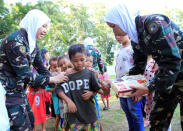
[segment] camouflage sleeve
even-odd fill
[[[150,40],[152,54],[153,58],[157,63],[159,67],[159,69],[153,80],[152,80],[148,86],[150,92],[157,90],[160,92],[166,92],[167,90],[172,88],[173,84],[174,84],[178,73],[180,69],[181,63],[180,65],[181,60],[181,56],[180,56],[178,47],[175,40],[173,31],[170,25],[170,24],[167,23],[167,21],[160,19],[156,20],[151,20],[146,22],[145,25],[146,31],[151,37],[151,42]]]
[[[49,77],[41,74],[33,74],[30,68],[29,61],[27,57],[26,47],[21,43],[19,43],[14,41],[7,43],[5,50],[6,54],[6,55],[10,64],[14,70],[18,78],[24,80],[25,83],[36,86],[45,87],[49,81]]]
[[[36,46],[37,50],[37,53],[34,60],[33,65],[33,66],[39,74],[47,76],[48,76],[52,75],[50,73],[45,67],[43,63],[42,57],[41,56],[39,47],[36,45],[37,47]]]
[[[132,47],[134,52],[133,54],[134,66],[130,69],[129,74],[130,75],[132,75],[143,74],[144,72],[147,61],[147,54],[146,56],[143,52],[142,54],[143,51],[141,51],[139,44],[137,44],[133,42],[132,43]]]
[[[104,74],[104,63],[103,63],[101,54],[98,50],[98,55],[97,60],[99,69],[102,74]]]

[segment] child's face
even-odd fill
[[[50,71],[53,72],[58,72],[59,71],[57,61],[52,61],[50,65]]]
[[[86,56],[86,67],[92,68],[93,66],[93,57],[91,56]]]
[[[129,39],[128,35],[124,35],[126,36],[116,36],[116,39],[118,39],[118,41],[120,44],[125,45],[129,44],[130,43],[130,39]],[[120,38],[118,38],[118,37],[119,37]]]
[[[118,25],[111,23],[107,22],[108,26],[110,26],[113,30],[113,32],[117,41],[121,44],[126,45],[128,43],[130,43],[130,40],[127,34],[127,33],[124,32]]]
[[[65,58],[62,59],[58,61],[58,65],[61,70],[61,71],[65,72],[68,68],[73,68],[73,66],[69,59]]]
[[[73,65],[75,70],[80,71],[84,69],[85,67],[86,57],[84,53],[77,53],[71,57],[71,62]]]

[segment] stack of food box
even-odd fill
[[[130,76],[124,76],[120,79],[112,81],[112,88],[114,91],[118,96],[119,97],[129,97],[127,96],[135,91],[135,90],[129,87],[132,86],[145,87],[149,83],[147,79],[142,75],[132,75]]]

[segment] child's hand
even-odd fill
[[[98,93],[102,95],[104,95],[104,93],[102,89],[99,89]]]
[[[109,95],[111,86],[111,82],[108,80],[104,80],[106,81],[102,81],[101,84],[101,89],[102,89],[105,96]]]
[[[158,69],[159,68],[157,63],[155,63],[152,69],[152,72],[156,72]]]
[[[75,104],[71,99],[68,104],[67,102],[68,110],[70,113],[75,113],[77,110],[77,108]]]
[[[91,98],[90,97],[94,95],[94,93],[95,92],[86,90],[83,92],[85,92],[82,96],[83,100],[87,100]]]

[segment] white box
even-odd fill
[[[126,96],[130,94],[134,91],[136,91],[128,86],[134,86],[132,85],[142,87],[148,86],[146,85],[149,83],[147,79],[142,75],[132,75],[130,76],[124,76],[120,79],[122,80],[116,80],[112,82],[112,88],[116,94],[120,97],[125,97],[125,98],[129,96]]]

